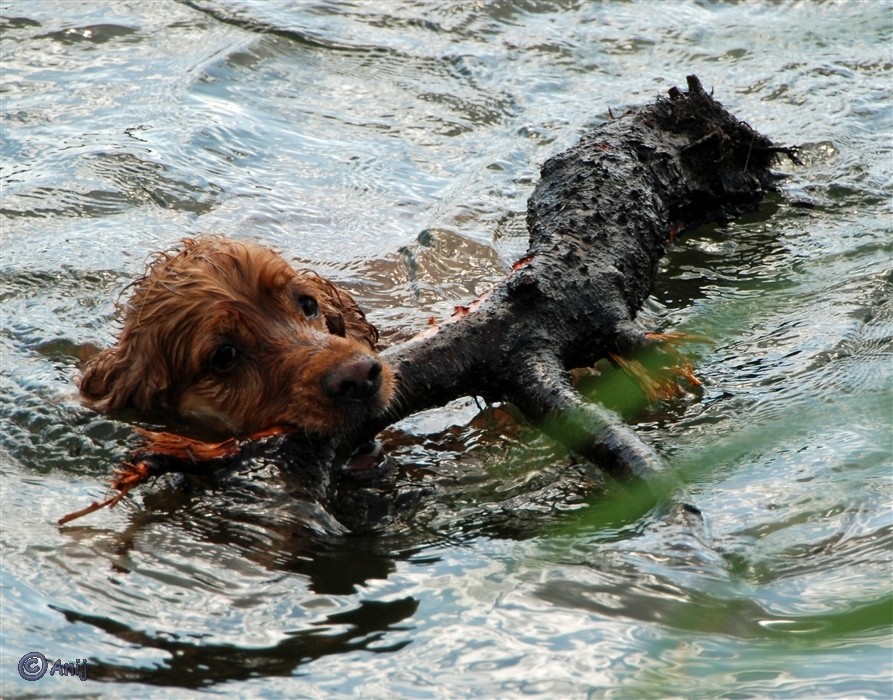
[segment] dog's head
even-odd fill
[[[215,237],[187,239],[177,251],[158,255],[150,264],[145,275],[133,283],[117,345],[88,359],[79,388],[86,404],[103,413],[131,407],[141,410],[170,410],[201,427],[228,435],[247,434],[275,427],[294,427],[325,435],[345,434],[359,421],[384,409],[393,396],[393,371],[374,355],[378,335],[350,295],[314,273],[294,270],[279,254],[258,245]]]

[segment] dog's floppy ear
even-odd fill
[[[158,366],[158,360],[150,366],[132,357],[120,343],[115,347],[97,352],[86,360],[79,384],[79,389],[85,404],[97,411],[104,413],[131,407],[146,410],[158,407],[157,400],[168,389],[163,379],[164,373]]]
[[[351,296],[346,291],[339,289],[332,283],[322,277],[318,277],[320,298],[317,300],[327,325],[329,332],[336,335],[349,337],[364,343],[374,350],[377,344],[379,336],[377,329],[367,321],[365,315]]]

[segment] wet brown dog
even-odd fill
[[[386,408],[394,393],[393,371],[375,355],[378,334],[350,295],[315,273],[295,270],[274,251],[256,244],[209,236],[185,240],[179,249],[154,257],[144,276],[134,282],[117,345],[96,354],[86,362],[79,389],[86,404],[103,413],[132,407],[144,411],[169,410],[197,427],[224,435],[245,435],[276,427],[301,429],[324,435],[345,435],[362,420]]]

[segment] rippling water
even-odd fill
[[[271,697],[891,697],[893,600],[891,472],[893,289],[891,250],[893,16],[888,2],[299,2],[29,2],[0,2],[2,377],[2,660],[2,696],[186,697],[210,694]],[[701,228],[675,246],[642,317],[648,326],[705,333],[713,344],[694,348],[704,392],[672,405],[628,412],[638,431],[668,457],[682,481],[669,502],[656,507],[614,486],[591,481],[583,467],[500,406],[481,411],[471,399],[415,417],[390,434],[391,456],[412,483],[433,487],[417,512],[375,535],[348,535],[300,526],[305,513],[285,496],[257,499],[250,483],[225,494],[195,493],[178,481],[158,483],[117,507],[59,531],[56,518],[100,496],[111,469],[132,443],[131,428],[80,408],[74,387],[79,345],[113,339],[116,297],[150,254],[192,234],[211,231],[268,243],[352,288],[390,343],[400,340],[496,283],[525,248],[524,210],[541,163],[611,111],[651,100],[695,72],[732,112],[779,142],[802,144],[804,163],[758,211],[726,226]],[[64,662],[88,659],[88,680],[47,675],[33,684],[20,679],[17,662],[30,650]],[[608,374],[604,400],[621,402],[624,382]]]

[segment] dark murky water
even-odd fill
[[[185,697],[216,694],[249,697],[890,697],[892,692],[891,334],[893,330],[891,248],[893,16],[889,2],[739,3],[685,2],[28,2],[0,2],[2,381],[2,659],[2,696]],[[130,446],[131,429],[78,407],[75,347],[114,336],[114,299],[151,253],[198,232],[216,232],[271,244],[356,291],[388,342],[400,340],[496,283],[525,248],[524,207],[541,162],[613,110],[650,100],[695,72],[730,110],[779,142],[803,144],[804,166],[758,211],[728,226],[697,231],[676,246],[642,319],[650,326],[706,333],[714,344],[696,348],[704,395],[633,415],[637,430],[669,458],[682,481],[671,502],[650,510],[616,487],[587,483],[582,466],[499,407],[481,414],[471,399],[411,419],[392,438],[392,457],[411,478],[437,487],[418,513],[375,536],[353,536],[300,528],[301,510],[283,498],[251,499],[251,489],[207,497],[164,482],[60,532],[54,520],[100,496],[111,469]],[[54,675],[30,684],[19,677],[18,662],[30,650],[64,662],[88,659],[88,681]]]

